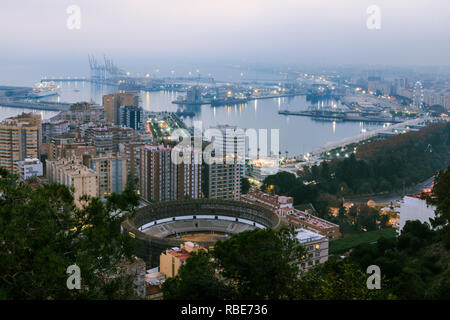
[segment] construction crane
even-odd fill
[[[91,77],[91,81],[95,83],[106,83],[112,78],[124,76],[125,72],[121,69],[117,67],[111,59],[108,59],[104,54],[104,64],[100,64],[93,55],[88,55],[89,65],[90,63]]]

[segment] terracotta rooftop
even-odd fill
[[[294,208],[294,212],[290,215],[298,218],[303,221],[304,221],[309,224],[317,227],[326,229],[327,228],[335,227],[336,225],[332,223],[320,218],[310,214],[308,214],[299,210],[295,209]]]
[[[185,260],[190,257],[190,253],[183,249],[179,250],[173,250],[169,252],[172,255],[181,260]]]

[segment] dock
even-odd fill
[[[0,106],[5,107],[25,109],[29,109],[49,111],[68,111],[71,105],[70,103],[43,102],[33,101],[15,100],[13,101],[4,99],[6,100],[0,100]]]
[[[219,106],[228,105],[245,104],[249,102],[249,101],[267,99],[274,99],[286,97],[291,97],[305,95],[305,92],[299,92],[295,93],[276,94],[260,96],[250,96],[246,98],[231,98],[229,99],[201,100],[193,102],[188,102],[184,100],[178,100],[172,101],[173,104],[184,105],[204,105]]]
[[[395,123],[402,123],[405,120],[400,120],[396,119],[369,115],[371,116],[350,116],[343,112],[319,111],[297,111],[281,110],[277,113],[284,115],[290,115],[312,117],[318,119],[324,119],[340,121],[346,121],[369,122]]]

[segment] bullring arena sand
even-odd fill
[[[222,234],[212,233],[188,233],[186,234],[182,234],[181,237],[177,238],[175,236],[171,236],[170,238],[184,241],[188,241],[197,242],[195,241],[201,242],[212,241],[223,240],[227,238],[229,238],[228,237]]]

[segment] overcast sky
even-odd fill
[[[21,72],[32,65],[39,70],[53,61],[52,68],[62,68],[66,71],[78,70],[82,62],[87,70],[87,53],[112,56],[117,62],[134,66],[152,61],[169,64],[186,62],[195,63],[230,63],[241,64],[251,62],[273,64],[319,65],[340,64],[428,65],[450,65],[450,0],[174,0],[0,0],[0,81],[15,70]],[[366,11],[370,5],[377,5],[381,10],[381,30],[368,30],[366,23],[369,16]],[[69,15],[66,11],[70,5],[77,5],[81,10],[81,29],[69,30],[66,25]]]

